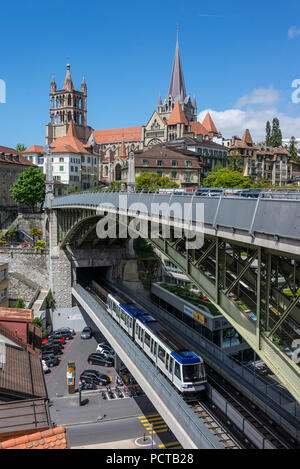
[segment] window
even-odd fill
[[[186,167],[191,167],[191,161],[190,160],[187,160],[185,161]]]
[[[160,166],[161,168],[162,164],[162,160],[157,160],[157,166]]]
[[[145,336],[144,341],[147,346],[150,347],[150,337],[148,333],[146,332],[145,331]]]
[[[59,160],[59,162],[64,162],[64,158],[60,157]]]
[[[165,351],[159,344],[158,349],[158,358],[162,361],[164,362],[165,360]]]
[[[173,166],[177,166],[177,160],[171,160],[171,165]]]
[[[178,362],[175,361],[174,373],[176,377],[180,380],[181,380],[180,370],[180,366]]]
[[[144,159],[142,161],[142,165],[144,166],[148,166],[148,160]]]
[[[59,169],[60,171],[64,171],[64,166],[60,166]]]
[[[171,179],[177,179],[177,172],[173,171],[171,173]]]

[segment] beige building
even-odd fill
[[[0,206],[7,207],[16,205],[11,196],[10,190],[20,174],[27,168],[31,166],[36,167],[32,162],[28,160],[15,150],[11,148],[0,146]]]
[[[174,182],[180,187],[195,187],[199,186],[203,169],[203,165],[200,154],[184,149],[172,148],[165,144],[154,146],[144,151],[135,151],[135,177],[137,177],[144,172],[155,173],[163,177],[167,177]],[[122,183],[127,184],[128,172],[128,160],[126,160],[123,165],[122,170]]]
[[[0,307],[9,307],[8,290],[8,264],[6,263],[1,263],[0,261]]]
[[[237,157],[237,162],[241,168],[245,177],[249,176],[257,183],[262,180],[267,181],[272,185],[281,186],[285,186],[292,179],[292,160],[288,151],[284,148],[267,147],[263,144],[254,145],[249,129],[246,129],[242,138],[234,137],[231,143],[229,152],[231,156]]]

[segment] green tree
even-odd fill
[[[290,140],[290,144],[289,145],[288,150],[292,158],[297,158],[298,156],[298,155],[295,142],[295,138],[293,135]]]
[[[230,155],[229,159],[229,163],[228,167],[230,170],[231,171],[237,171],[241,172],[242,171],[241,169],[242,159],[241,157],[235,149],[234,152]]]
[[[249,177],[245,177],[238,171],[232,171],[228,168],[224,168],[216,173],[211,173],[204,179],[203,184],[204,187],[210,187],[231,188],[250,188],[252,185],[251,179]]]
[[[23,309],[25,308],[25,303],[23,299],[19,298],[14,305],[14,308],[18,308]]]
[[[266,126],[266,146],[270,146],[271,144],[271,126],[269,121],[267,121]]]
[[[178,184],[171,180],[167,177],[163,177],[154,172],[142,172],[136,179],[136,188],[138,189],[142,189],[155,190],[161,188],[179,188]]]
[[[216,172],[224,168],[223,167],[223,166],[221,162],[219,160],[214,167],[211,172]]]
[[[27,148],[24,144],[20,143],[19,142],[16,146],[16,150],[19,154],[20,153],[24,152]]]
[[[45,175],[37,168],[33,167],[29,167],[20,174],[19,175],[11,190],[13,201],[32,207],[33,212],[36,204],[44,201],[45,195]]]
[[[39,318],[35,317],[37,318],[35,318],[32,320],[32,324],[36,325],[36,326],[41,328],[43,324],[43,320]]]
[[[272,122],[272,133],[270,141],[270,145],[274,147],[280,147],[282,144],[282,133],[281,133],[279,120],[278,118],[274,118]]]
[[[114,191],[119,192],[121,191],[121,182],[119,181],[113,181],[111,182],[110,182],[108,190],[110,191]]]

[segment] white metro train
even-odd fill
[[[128,302],[123,296],[117,293],[108,293],[106,303],[107,311],[114,319],[127,333],[176,388],[180,392],[186,395],[193,395],[206,389],[207,381],[203,359],[180,344],[180,339],[176,339],[155,319],[136,305]]]

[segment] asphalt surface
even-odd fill
[[[81,373],[87,369],[95,369],[109,376],[112,381],[111,388],[115,388],[115,378],[117,374],[114,368],[102,367],[95,365],[88,365],[87,358],[89,354],[96,351],[96,346],[102,338],[99,330],[94,338],[82,340],[79,331],[72,340],[66,342],[59,366],[51,367],[51,373],[44,375],[50,401],[50,412],[52,420],[57,426],[61,425],[67,428],[70,447],[122,441],[126,440],[134,442],[138,438],[143,438],[144,434],[149,437],[153,436],[153,447],[157,448],[165,444],[178,444],[174,435],[167,431],[167,427],[146,395],[109,399],[103,399],[102,390],[107,388],[101,386],[96,390],[86,390],[82,392],[82,400],[85,405],[79,406],[78,380]],[[75,394],[69,394],[66,379],[67,366],[69,361],[74,361],[76,366]],[[154,419],[154,423],[159,424],[158,428],[152,433],[153,428],[148,427],[145,418]]]

